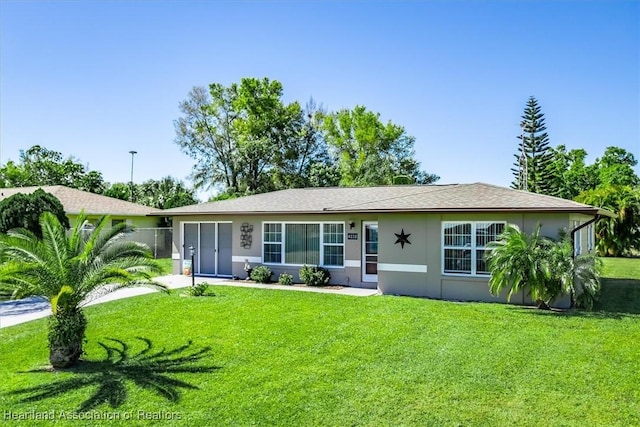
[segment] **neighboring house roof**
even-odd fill
[[[94,215],[131,216],[145,216],[156,210],[150,207],[114,198],[83,191],[59,185],[53,186],[41,186],[10,188],[0,188],[0,200],[18,193],[29,194],[40,188],[44,191],[52,194],[59,199],[64,209],[67,214],[79,214],[83,209],[86,215]]]
[[[533,212],[570,212],[590,214],[608,214],[608,212],[595,207],[559,198],[481,183],[468,184],[393,186],[365,187],[342,187],[290,189],[220,201],[187,206],[160,211],[154,211],[153,215],[173,216],[207,214],[230,214],[245,213],[250,214],[273,213],[344,213],[367,212],[501,212],[510,211]]]

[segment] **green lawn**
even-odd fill
[[[601,258],[603,262],[603,267],[602,276],[606,278],[627,279],[631,279],[640,280],[640,258]]]
[[[160,259],[156,259],[156,260],[160,265],[163,271],[162,275],[168,275],[172,274],[172,259],[170,258],[158,258]]]
[[[602,258],[603,262],[602,283],[602,291],[599,303],[594,307],[599,310],[623,312],[627,313],[640,314],[640,258]]]
[[[172,295],[151,294],[87,308],[89,327],[86,359],[78,368],[65,372],[47,372],[45,319],[0,330],[0,413],[12,415],[53,413],[61,425],[112,425],[108,417],[120,417],[122,425],[152,425],[145,417],[164,417],[163,425],[282,425],[286,426],[483,425],[593,425],[640,425],[640,315],[614,309],[608,312],[562,314],[501,304],[459,303],[402,297],[382,296],[362,298],[288,291],[216,287],[214,297],[191,298]],[[91,422],[59,419],[75,413],[95,418]],[[35,422],[31,425],[51,425],[51,421]]]

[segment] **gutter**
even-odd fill
[[[575,233],[576,233],[582,229],[594,223],[603,217],[599,212],[595,217],[584,223],[579,225],[571,230],[570,232],[572,249],[573,249],[572,253],[572,257],[575,258]]]

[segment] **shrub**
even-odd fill
[[[314,266],[310,266],[304,265],[300,270],[299,274],[300,280],[304,282],[307,286],[323,286],[328,284],[330,280],[330,274],[327,270],[320,267]]]
[[[293,276],[289,274],[285,273],[281,273],[279,277],[278,283],[282,285],[289,286],[293,285]]]
[[[197,284],[194,286],[189,287],[188,291],[188,295],[196,297],[203,296],[205,296],[207,291],[209,287],[209,283],[204,282],[203,283]]]
[[[251,279],[259,283],[268,283],[271,281],[271,277],[273,273],[268,267],[264,266],[259,266],[252,269],[251,274]]]

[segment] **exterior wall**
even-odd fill
[[[406,295],[442,299],[496,302],[507,302],[506,292],[499,296],[490,295],[488,284],[488,277],[450,274],[443,274],[442,223],[448,221],[502,221],[517,225],[523,230],[530,233],[540,224],[542,235],[557,239],[561,231],[570,232],[574,220],[587,221],[590,217],[582,215],[577,218],[573,215],[563,213],[541,214],[501,213],[465,213],[447,214],[425,213],[383,213],[378,215],[340,214],[312,215],[204,215],[181,217],[174,217],[173,247],[174,273],[182,272],[182,226],[183,222],[233,221],[233,275],[243,279],[247,276],[244,270],[245,260],[253,267],[262,263],[263,222],[320,222],[337,221],[345,223],[345,234],[357,234],[357,239],[345,239],[345,267],[330,268],[332,283],[358,287],[378,288],[382,294]],[[362,282],[363,221],[377,221],[379,237],[378,256],[378,283]],[[297,282],[300,266],[275,265],[267,264],[274,273],[273,280],[277,280],[279,274],[285,272],[291,274]],[[253,227],[251,247],[246,248],[241,246],[242,224]],[[532,300],[521,292],[512,296],[510,302],[517,304],[533,304]],[[402,230],[409,235],[410,244],[401,245],[395,243]],[[570,301],[567,295],[553,304],[559,307],[569,307]],[[586,246],[586,236],[583,241]]]
[[[263,222],[344,222],[345,233],[357,233],[357,240],[345,240],[345,267],[328,267],[331,274],[331,283],[359,287],[376,288],[376,283],[362,282],[361,266],[362,234],[361,226],[362,220],[375,220],[375,217],[365,216],[356,218],[351,215],[301,215],[293,216],[271,215],[199,215],[195,216],[182,216],[173,218],[173,245],[172,254],[174,274],[182,274],[182,224],[186,222],[209,222],[213,221],[222,222],[232,221],[233,245],[232,249],[233,257],[233,276],[244,279],[247,275],[244,269],[245,261],[249,262],[252,267],[263,263]],[[267,264],[274,274],[272,280],[276,280],[281,273],[287,273],[292,275],[295,281],[299,281],[299,274],[300,266]],[[251,239],[251,248],[246,248],[241,245],[242,228],[243,224],[252,226]],[[351,223],[355,225],[350,229]]]
[[[490,302],[507,302],[507,292],[495,297],[489,292],[488,277],[462,274],[448,274],[443,272],[442,223],[449,221],[503,221],[517,225],[524,231],[531,233],[540,223],[542,235],[557,238],[561,230],[569,231],[571,225],[569,214],[548,214],[544,215],[522,214],[500,214],[488,213],[470,214],[466,213],[452,214],[399,214],[381,215],[379,219],[380,247],[380,257],[378,289],[384,294],[407,295],[442,299],[483,301]],[[521,292],[511,296],[510,302],[517,304],[533,304],[532,300]],[[404,249],[396,241],[395,234],[403,231],[412,235],[408,238],[411,244],[405,244]],[[560,307],[569,307],[570,301],[567,295],[554,303]]]
[[[110,215],[111,220],[125,220],[129,224],[133,225],[137,228],[153,228],[158,227],[158,217],[138,216],[128,216]],[[74,227],[77,219],[79,215],[71,214],[67,214],[71,227]],[[94,223],[102,216],[96,215],[88,215],[87,218],[90,222]]]

